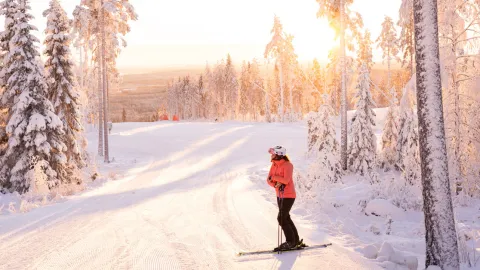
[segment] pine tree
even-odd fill
[[[370,92],[370,79],[367,67],[363,64],[358,80],[356,98],[356,110],[351,129],[351,141],[349,149],[349,162],[350,168],[353,172],[358,173],[363,176],[367,175],[375,166],[376,144],[375,135],[373,131],[373,126],[375,126],[375,114],[373,110],[375,105]]]
[[[284,59],[283,54],[285,46],[286,40],[283,31],[283,27],[279,19],[276,15],[274,18],[274,25],[271,31],[273,35],[271,41],[267,44],[264,55],[267,59],[270,55],[276,59],[275,67],[278,68],[280,96],[280,103],[278,107],[278,114],[282,122],[284,121],[284,112],[285,114],[284,105],[284,74],[283,70],[285,65],[283,62]]]
[[[410,76],[412,76],[414,72],[415,43],[414,38],[414,29],[413,6],[413,0],[402,0],[401,7],[399,11],[399,20],[397,25],[401,27],[401,34],[400,32],[398,43],[400,52],[403,52],[403,56],[401,60],[402,67],[406,67],[410,73]]]
[[[316,17],[327,17],[332,28],[337,30],[336,37],[340,36],[341,81],[340,79],[341,87],[341,144],[341,156],[342,166],[344,170],[347,170],[347,150],[347,132],[348,128],[347,121],[347,90],[346,51],[346,47],[352,50],[353,46],[351,42],[353,38],[346,37],[345,30],[349,29],[353,36],[359,36],[359,28],[363,27],[363,21],[360,14],[351,11],[349,7],[353,2],[353,0],[316,0],[320,7]]]
[[[411,111],[407,115],[405,122],[404,129],[404,134],[406,134],[403,144],[405,144],[403,156],[404,158],[404,170],[402,175],[405,182],[413,186],[421,186],[420,179],[421,181],[420,155],[419,150],[418,125],[417,115]]]
[[[419,125],[419,145],[420,149],[423,196],[423,207],[425,219],[426,253],[425,267],[437,266],[443,269],[459,269],[459,255],[449,179],[448,163],[446,145],[443,112],[438,35],[437,0],[414,0],[415,42],[418,119]]]
[[[6,69],[8,68],[5,64],[5,60],[6,55],[10,52],[10,43],[15,33],[14,31],[15,19],[15,15],[18,9],[18,4],[17,0],[5,0],[0,2],[0,15],[5,16],[4,30],[0,34],[0,61],[2,64],[2,70],[0,73],[0,87],[3,88],[5,87],[8,80],[5,76],[6,76]]]
[[[397,159],[397,151],[396,153],[398,134],[398,108],[396,104],[396,98],[393,99],[388,110],[383,131],[382,140],[382,148],[383,154],[381,167],[388,171],[394,167],[396,163]],[[392,92],[393,96],[395,94]]]
[[[404,156],[408,134],[406,126],[411,119],[412,110],[411,108],[410,93],[407,88],[404,88],[404,91],[401,103],[400,104],[398,124],[398,132],[396,148],[396,160],[395,165],[397,169],[401,171],[405,168],[404,166],[405,156]]]
[[[66,154],[69,166],[73,172],[77,172],[78,170],[86,165],[82,157],[84,151],[78,143],[83,130],[80,106],[80,97],[74,75],[74,65],[70,49],[71,40],[70,35],[71,28],[69,20],[66,13],[60,5],[58,0],[51,0],[49,8],[43,14],[47,19],[46,37],[44,43],[46,47],[44,53],[47,58],[45,64],[47,87],[48,85],[48,98],[53,104],[56,113],[63,122],[65,134],[62,139],[67,147]],[[78,175],[62,176],[62,178],[72,177],[77,179],[77,183],[81,181]]]
[[[10,43],[11,47],[6,59],[7,68],[6,75],[9,79],[5,91],[4,98],[13,104],[7,127],[7,131],[10,137],[8,147],[0,163],[0,181],[3,187],[10,191],[16,191],[23,193],[40,186],[54,187],[62,183],[69,183],[70,179],[61,177],[67,175],[66,158],[64,152],[67,148],[60,138],[64,135],[62,121],[54,112],[53,106],[47,98],[47,87],[44,76],[43,68],[38,60],[40,56],[36,46],[38,40],[30,32],[37,29],[28,22],[34,17],[28,13],[30,9],[26,0],[21,0],[19,10],[16,14],[16,21],[13,27],[15,34]]]
[[[358,41],[359,49],[358,53],[357,62],[357,68],[360,69],[363,63],[364,64],[365,63],[369,71],[370,72],[374,63],[373,60],[372,45],[373,43],[371,39],[371,35],[369,30],[365,30],[364,36],[360,35],[359,34]]]
[[[395,57],[398,53],[398,47],[395,27],[393,22],[391,18],[386,15],[384,21],[382,24],[382,31],[376,41],[378,43],[377,47],[381,48],[383,52],[383,59],[387,61],[388,69],[388,78],[387,89],[391,89],[391,62]]]
[[[6,71],[8,67],[5,62],[5,57],[10,51],[10,43],[14,34],[15,15],[18,9],[18,4],[17,0],[5,0],[0,3],[0,15],[5,16],[4,30],[0,34],[0,89],[5,89],[8,78],[6,75]],[[9,116],[9,109],[14,105],[6,101],[10,100],[6,96],[4,99],[3,91],[0,91],[0,116],[1,120],[0,127],[0,156],[3,154],[8,138],[6,130],[6,120]]]
[[[99,155],[105,154],[105,162],[109,162],[107,122],[108,110],[107,106],[109,97],[107,88],[109,79],[113,79],[118,77],[118,72],[116,68],[116,60],[121,51],[121,48],[127,45],[123,37],[131,30],[129,24],[129,20],[137,20],[138,16],[133,7],[128,0],[91,0],[89,1],[82,1],[81,5],[76,7],[74,13],[74,32],[79,34],[78,43],[83,45],[88,50],[92,51],[92,62],[96,63],[98,86],[98,104],[99,136],[98,145]]]
[[[325,103],[320,108],[318,113],[311,113],[311,117],[309,119],[309,153],[316,158],[310,169],[310,175],[317,184],[329,182],[330,183],[336,183],[341,180],[342,173],[340,161],[338,153],[339,151],[339,145],[336,136],[336,131],[331,118],[333,110],[329,104]],[[324,100],[328,100],[328,96],[324,96]]]
[[[251,96],[250,90],[250,86],[249,69],[250,64],[248,64],[244,61],[242,64],[240,79],[240,87],[239,92],[240,90],[239,113],[243,116],[244,120],[246,116],[249,112],[250,107],[251,109],[252,102],[249,97]]]
[[[236,72],[235,67],[231,58],[230,54],[228,54],[226,62],[223,76],[225,89],[224,90],[224,116],[230,119],[236,119],[237,114],[238,94],[239,85]]]

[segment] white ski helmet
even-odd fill
[[[275,146],[274,148],[270,148],[268,152],[271,154],[275,154],[281,156],[285,156],[286,154],[286,149],[284,147],[280,146]]]

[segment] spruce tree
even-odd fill
[[[65,134],[61,139],[67,147],[66,156],[70,169],[69,173],[73,172],[74,174],[69,176],[79,182],[80,180],[77,173],[78,169],[84,167],[85,163],[82,157],[83,150],[78,142],[80,134],[83,130],[81,122],[80,100],[80,95],[76,84],[74,72],[74,65],[70,49],[71,39],[69,34],[71,30],[70,23],[66,13],[57,0],[51,0],[49,8],[43,14],[47,19],[46,37],[44,43],[46,47],[44,53],[47,58],[45,64],[47,87],[48,85],[48,97],[53,104],[56,113],[63,122]],[[68,178],[68,174],[60,177],[63,178]]]
[[[18,9],[18,4],[17,0],[5,0],[0,2],[0,15],[5,16],[4,30],[0,34],[0,88],[5,89],[6,83],[9,80],[6,76],[6,70],[8,67],[5,63],[5,58],[10,50],[10,41],[14,35],[14,31],[15,15]],[[3,155],[6,145],[8,138],[6,131],[6,123],[8,116],[9,110],[12,105],[9,98],[4,97],[5,90],[2,91],[0,91],[0,156]]]
[[[312,117],[308,123],[312,122],[311,126],[315,128],[314,136],[315,140],[309,142],[309,147],[310,151],[316,158],[313,165],[310,168],[310,175],[314,181],[321,184],[326,182],[335,183],[341,180],[342,172],[339,154],[339,144],[336,138],[336,131],[333,123],[331,117],[333,113],[333,109],[326,103],[319,108],[319,113],[314,113],[315,117]],[[323,99],[328,100],[328,96]]]
[[[66,146],[61,139],[64,134],[62,120],[55,114],[53,106],[47,97],[47,88],[42,66],[39,61],[40,57],[37,47],[38,40],[30,32],[37,29],[28,22],[34,17],[28,13],[30,7],[26,0],[22,0],[19,5],[19,9],[15,16],[16,21],[13,27],[15,33],[10,44],[11,48],[6,57],[6,75],[9,79],[3,97],[13,104],[6,129],[10,139],[5,154],[0,161],[0,181],[5,189],[12,192],[24,193],[35,187],[41,186],[51,188],[70,180],[58,178],[61,175],[66,175],[64,171],[67,158],[64,153]]]
[[[358,80],[356,97],[356,110],[351,128],[351,140],[349,148],[349,165],[352,172],[359,173],[363,176],[373,169],[375,165],[376,145],[375,135],[373,131],[373,126],[375,126],[375,112],[372,110],[375,104],[371,96],[370,89],[370,79],[367,67],[363,64],[361,70]]]
[[[405,182],[413,186],[421,186],[420,179],[421,181],[420,155],[419,150],[418,125],[417,115],[412,111],[407,114],[404,127],[404,133],[406,136],[403,143],[405,146],[403,150],[404,163],[404,168],[402,176]]]
[[[386,120],[384,126],[382,138],[382,148],[383,154],[381,167],[388,171],[394,167],[396,163],[397,159],[397,155],[396,151],[398,135],[398,108],[396,104],[396,98],[394,97],[388,110]],[[392,95],[394,95],[394,91],[391,91]]]

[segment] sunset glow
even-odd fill
[[[275,0],[257,1],[253,0],[235,1],[208,0],[202,1],[185,0],[169,1],[152,1],[132,0],[140,19],[131,23],[132,30],[126,37],[129,46],[124,49],[118,60],[119,67],[152,67],[194,65],[203,65],[207,62],[215,62],[229,53],[236,62],[253,58],[262,59],[265,46],[271,37],[270,32],[275,14],[280,17],[285,31],[294,36],[294,45],[299,61],[311,61],[314,57],[323,62],[327,62],[329,50],[339,42],[334,40],[334,33],[326,20],[317,18],[318,3],[314,0],[305,1]],[[369,4],[372,0],[359,0],[351,7],[362,14],[366,26],[372,33],[372,38],[376,38],[380,31],[380,26],[384,13],[396,19],[400,1],[376,1],[375,5],[382,9],[382,13],[374,13]],[[40,13],[49,6],[47,0],[39,0],[32,3],[36,25],[42,30],[45,20]],[[65,10],[70,14],[79,2],[74,0],[62,0]],[[379,59],[380,52],[375,51],[375,58]]]

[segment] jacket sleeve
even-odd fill
[[[273,173],[272,174],[273,169],[273,165],[272,167],[271,165],[269,173],[266,180],[267,184],[273,187],[275,186],[275,183],[272,181],[269,181],[269,177],[272,176],[272,180],[273,180],[273,175],[272,175]]]
[[[286,185],[290,183],[293,177],[293,165],[290,163],[286,163],[284,167],[284,177],[278,176],[273,177],[273,180],[281,183]]]

